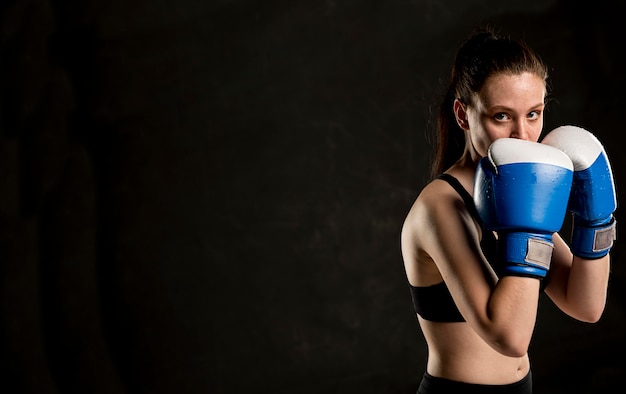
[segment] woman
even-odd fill
[[[486,156],[492,143],[501,137],[538,142],[542,129],[547,90],[547,68],[537,55],[522,42],[499,36],[489,30],[480,30],[471,35],[457,53],[448,90],[440,109],[438,121],[438,144],[432,168],[433,180],[424,187],[408,213],[401,234],[402,255],[419,322],[428,346],[427,367],[417,393],[470,392],[532,393],[532,380],[528,349],[535,324],[540,290],[544,291],[561,310],[576,319],[586,322],[597,322],[604,311],[607,292],[610,259],[608,251],[591,257],[575,256],[557,231],[552,236],[553,246],[549,274],[545,277],[507,275],[498,277],[493,268],[496,259],[497,233],[484,228],[473,199],[475,176],[480,159]]]

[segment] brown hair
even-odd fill
[[[472,32],[457,52],[447,89],[439,108],[436,129],[436,147],[431,169],[431,176],[436,177],[452,165],[462,156],[465,145],[465,136],[463,130],[458,126],[453,110],[453,103],[456,98],[467,105],[471,103],[472,94],[480,91],[488,77],[497,74],[519,74],[523,72],[531,72],[541,77],[546,83],[547,89],[548,71],[546,66],[537,54],[523,41],[499,36],[488,28],[478,28]]]

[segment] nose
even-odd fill
[[[518,120],[513,123],[513,127],[511,131],[511,138],[517,138],[523,140],[527,140],[529,139],[528,126],[523,119],[519,119],[521,120]]]

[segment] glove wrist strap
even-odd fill
[[[499,254],[501,261],[498,275],[510,275],[534,277],[540,279],[546,276],[549,269],[554,245],[551,240],[551,235],[527,233],[503,233],[499,239],[498,246],[500,250]]]
[[[587,259],[597,259],[603,257],[609,253],[616,238],[616,220],[612,217],[607,224],[599,226],[590,226],[579,220],[574,221],[572,232],[571,248],[574,255]]]

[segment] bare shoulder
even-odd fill
[[[457,213],[459,208],[464,209],[464,205],[462,199],[458,193],[445,181],[436,179],[427,184],[422,190],[415,201],[408,215],[405,225],[409,226],[418,225],[421,229],[423,225],[433,224],[439,220],[445,220],[450,216]]]
[[[433,180],[424,187],[416,199],[405,220],[402,230],[402,252],[406,269],[411,283],[424,285],[441,282],[441,276],[434,260],[435,255],[440,255],[441,244],[445,242],[442,238],[446,238],[446,233],[450,236],[458,231],[451,230],[458,226],[452,224],[459,221],[459,209],[465,209],[462,199],[458,193],[446,182],[442,180]]]
[[[414,247],[428,249],[443,241],[454,242],[454,238],[470,236],[473,241],[480,235],[480,227],[469,212],[462,197],[447,181],[436,179],[427,184],[418,195],[405,220],[403,227],[403,242],[410,242]],[[474,180],[459,174],[456,178],[469,194],[473,194],[468,189]]]

